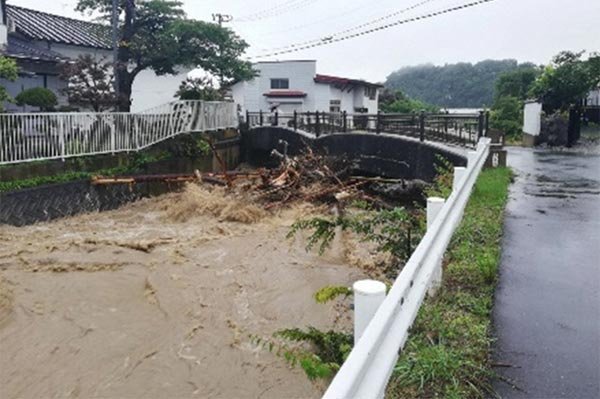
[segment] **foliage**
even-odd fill
[[[68,83],[67,88],[62,91],[68,96],[70,104],[72,104],[92,109],[96,112],[101,112],[113,108],[116,104],[117,99],[114,90],[114,78],[112,72],[112,66],[104,60],[98,60],[90,54],[81,55],[73,62],[65,63],[62,68],[61,74],[61,78]]]
[[[365,240],[376,243],[380,251],[389,253],[397,258],[404,259],[408,258],[412,252],[411,243],[413,238],[419,231],[420,224],[417,217],[402,207],[398,207],[391,209],[386,209],[374,211],[369,209],[360,211],[350,215],[346,215],[329,218],[317,217],[297,221],[293,224],[287,237],[291,238],[298,232],[302,230],[311,230],[312,232],[307,241],[306,250],[311,250],[315,245],[319,244],[319,253],[323,254],[330,245],[336,233],[338,226],[343,231],[351,231],[359,235]]]
[[[18,94],[15,99],[17,104],[20,106],[27,105],[34,107],[39,107],[41,110],[46,111],[52,110],[57,104],[57,98],[55,94],[50,90],[46,88],[40,87],[37,87],[25,90]]]
[[[424,190],[424,197],[435,197],[448,198],[452,192],[453,184],[454,165],[441,155],[436,154],[434,167],[436,174],[432,184]]]
[[[390,89],[400,89],[409,96],[416,99],[443,107],[474,107],[491,106],[494,96],[494,83],[501,74],[518,68],[535,67],[530,63],[519,64],[516,60],[506,59],[508,60],[485,60],[474,64],[468,63],[447,64],[443,66],[435,66],[430,64],[424,65],[405,67],[398,70],[389,75],[384,86]]]
[[[121,20],[116,77],[119,88],[118,98],[120,111],[128,111],[130,107],[132,85],[135,78],[142,70],[151,69],[159,75],[175,74],[178,66],[199,67],[208,72],[220,77],[222,85],[226,85],[236,80],[250,79],[253,75],[251,63],[239,59],[248,45],[230,29],[211,23],[191,19],[187,19],[182,7],[182,2],[174,0],[148,0],[144,1],[123,0],[119,2],[120,22]],[[89,13],[99,12],[108,22],[111,12],[112,0],[78,0],[76,10]]]
[[[496,102],[501,98],[509,96],[514,97],[520,100],[525,100],[528,98],[529,92],[535,80],[541,73],[541,69],[537,67],[520,67],[514,70],[502,73],[495,82],[495,100]]]
[[[13,81],[17,79],[18,75],[18,68],[16,62],[12,59],[6,57],[0,56],[0,79],[4,79],[9,81]],[[8,93],[5,87],[0,85],[0,112],[4,111],[3,103],[8,101],[12,101],[11,97]]]
[[[577,104],[580,100],[586,96],[588,92],[600,84],[600,55],[594,53],[586,60],[581,59],[585,51],[577,52],[563,51],[556,55],[553,59],[551,64],[547,66],[539,77],[535,81],[531,90],[531,94],[541,100],[544,105],[545,112],[551,113],[557,110],[566,111],[569,107]]]
[[[396,367],[385,396],[392,398],[481,398],[490,397],[492,389],[489,380],[493,376],[489,355],[493,341],[490,335],[491,324],[490,319],[500,253],[503,213],[508,196],[508,186],[511,180],[511,171],[505,168],[483,170],[475,186],[462,222],[452,239],[445,261],[442,289],[432,298],[424,302],[414,323],[408,341]]]
[[[423,111],[435,113],[435,112],[439,112],[439,107],[424,102],[419,100],[409,98],[400,90],[384,89],[379,98],[379,107],[381,112],[388,113],[410,113]]]
[[[209,78],[186,78],[180,85],[178,90],[174,95],[181,100],[193,100],[216,101],[223,101],[223,96],[220,90],[216,89]]]
[[[351,296],[353,292],[351,288],[343,286],[325,286],[319,290],[315,293],[314,297],[317,303],[323,304],[333,300],[339,296],[344,295],[344,297]]]
[[[508,95],[497,99],[492,110],[490,118],[490,127],[503,131],[507,136],[514,137],[518,137],[522,134],[523,116],[523,103],[519,98]]]
[[[310,350],[303,347],[291,347],[285,343],[281,344],[255,336],[250,337],[254,344],[266,348],[271,352],[275,351],[276,355],[284,358],[292,367],[300,365],[309,379],[313,380],[319,378],[330,378],[335,374],[351,351],[353,342],[353,335],[330,330],[325,332],[309,326],[306,331],[298,328],[285,329],[275,332],[272,336],[294,344],[302,343],[310,345]]]

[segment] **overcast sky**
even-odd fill
[[[382,82],[388,74],[403,66],[427,63],[442,64],[463,61],[474,62],[486,59],[513,58],[545,65],[556,52],[566,49],[596,51],[600,50],[600,0],[496,0],[491,2],[424,20],[409,23],[341,42],[288,54],[262,59],[316,59],[318,72]],[[233,21],[227,24],[251,45],[247,56],[267,54],[270,49],[284,47],[297,43],[318,40],[392,14],[396,15],[350,33],[468,3],[473,0],[183,0],[184,8],[190,18],[209,20],[214,12],[233,15]],[[77,18],[90,19],[73,10],[77,0],[8,0],[7,3]],[[412,10],[400,12],[417,4]]]

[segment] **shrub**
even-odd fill
[[[490,121],[491,127],[501,130],[508,136],[520,136],[522,133],[522,112],[523,104],[518,98],[511,96],[504,96],[497,99],[492,110]]]
[[[27,105],[35,107],[38,107],[42,110],[52,110],[57,104],[57,98],[55,94],[50,90],[45,88],[39,87],[23,90],[19,95],[15,98],[18,105],[22,106]]]

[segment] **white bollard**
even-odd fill
[[[475,151],[468,151],[467,154],[467,158],[468,162],[467,163],[467,167],[470,168],[474,167],[475,164],[477,160],[478,153]]]
[[[427,207],[426,211],[427,221],[427,229],[430,229],[445,203],[445,200],[442,198],[435,197],[431,197],[427,199]],[[430,285],[428,291],[429,296],[433,296],[441,285],[442,281],[442,259],[439,259],[438,264],[433,272]]]
[[[454,170],[453,179],[453,183],[452,188],[454,193],[456,191],[460,182],[463,178],[465,174],[466,171],[466,167],[455,167]]]
[[[358,341],[379,307],[385,298],[386,294],[386,287],[384,283],[374,280],[360,280],[353,283],[354,305],[354,340],[355,346]]]

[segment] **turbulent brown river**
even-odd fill
[[[297,218],[328,211],[304,204],[270,214],[246,203],[195,187],[188,187],[187,191],[141,201],[110,212],[89,214],[26,227],[0,226],[0,397],[5,398],[185,398],[268,398],[319,397],[324,383],[311,383],[299,368],[292,368],[281,358],[252,344],[251,335],[267,337],[280,328],[314,326],[324,329],[331,328],[342,307],[315,304],[312,298],[315,291],[326,285],[348,285],[365,275],[363,269],[350,261],[353,249],[339,239],[325,257],[305,251],[303,238],[285,239],[290,226]],[[345,328],[350,327],[347,315],[342,317]]]

